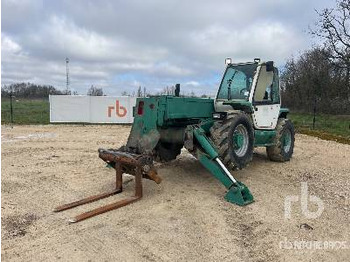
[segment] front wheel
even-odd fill
[[[276,129],[276,136],[274,142],[274,146],[266,147],[267,154],[270,160],[274,161],[281,162],[289,161],[293,155],[295,138],[295,134],[294,127],[292,123],[289,119],[279,118]]]
[[[254,143],[254,131],[251,123],[248,117],[243,113],[230,113],[224,121],[220,122],[216,122],[210,130],[212,140],[218,149],[218,153],[221,159],[226,166],[233,169],[242,169],[252,160]]]

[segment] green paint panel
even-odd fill
[[[276,135],[276,131],[274,130],[255,130],[255,135],[254,145],[255,147],[264,146],[269,146],[274,145],[274,139]]]
[[[191,98],[179,97],[165,96],[167,97],[163,97],[161,102],[166,104],[166,109],[164,117],[165,120],[177,119],[202,118],[211,118],[214,111],[215,111],[214,106],[214,100],[212,99]]]

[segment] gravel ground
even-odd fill
[[[5,261],[218,261],[349,261],[350,253],[350,208],[349,193],[350,146],[297,134],[294,157],[289,163],[276,163],[268,161],[264,149],[255,150],[253,162],[246,168],[233,174],[248,186],[256,199],[253,204],[241,207],[228,203],[224,200],[225,188],[190,155],[184,150],[177,160],[158,166],[158,173],[164,179],[160,186],[149,180],[144,180],[144,196],[142,200],[133,204],[75,224],[67,224],[68,218],[87,210],[115,201],[133,193],[133,181],[127,177],[123,194],[60,213],[51,212],[55,206],[97,193],[112,190],[114,182],[114,173],[98,157],[96,149],[118,147],[125,143],[130,130],[130,126],[96,126],[50,125],[46,126],[2,126],[1,195],[2,238],[1,257]],[[285,199],[291,196],[301,196],[301,182],[307,182],[309,196],[315,196],[321,199],[316,202],[308,201],[308,211],[317,212],[317,203],[323,204],[324,209],[318,218],[311,218],[301,207],[301,201],[292,203],[290,218],[285,218]]]

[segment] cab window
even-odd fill
[[[276,86],[276,82],[274,78],[274,71],[266,71],[266,65],[262,65],[260,69],[259,75],[254,95],[254,102],[261,104],[265,104],[263,103],[269,104],[274,102],[274,97],[276,87],[278,90],[278,80],[277,83],[277,88]]]

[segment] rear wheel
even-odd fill
[[[159,162],[168,162],[175,159],[181,152],[181,150],[183,146],[182,144],[168,143],[163,142],[159,142],[155,149],[155,160]]]
[[[224,121],[216,122],[210,130],[212,139],[218,150],[219,155],[221,159],[226,166],[230,168],[236,168],[241,169],[245,167],[252,159],[253,154],[254,138],[254,133],[253,128],[249,119],[244,113],[230,113]]]
[[[273,146],[266,147],[267,154],[270,160],[274,161],[281,162],[289,161],[293,154],[294,148],[295,134],[294,127],[292,123],[289,119],[281,118],[278,121],[276,129],[276,136],[274,142],[275,145]]]

